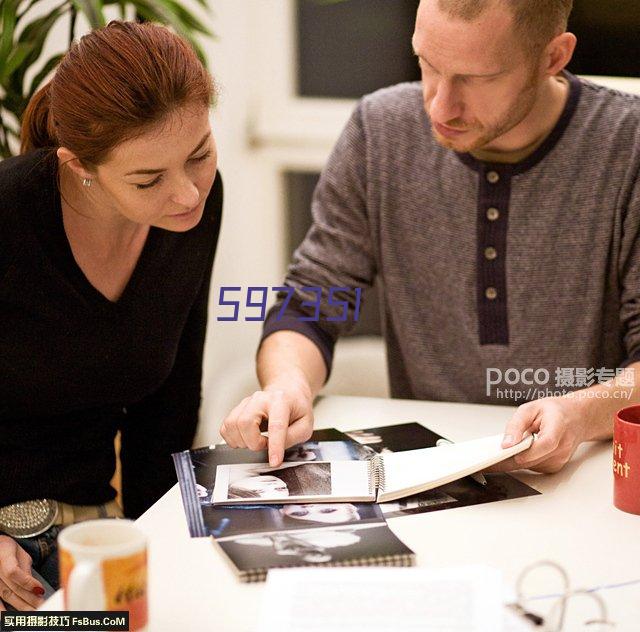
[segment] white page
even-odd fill
[[[375,490],[370,490],[370,461],[331,461],[332,473],[332,496],[353,500],[357,499],[368,500],[375,500]]]
[[[373,632],[501,632],[503,617],[503,592],[501,572],[490,567],[476,566],[435,570],[420,568],[331,568],[271,570],[268,575],[262,607],[262,613],[256,632]]]
[[[304,502],[337,502],[343,500],[358,502],[371,501],[375,499],[374,492],[369,490],[370,480],[369,475],[370,461],[314,461],[285,463],[273,469],[267,464],[237,464],[217,466],[215,484],[213,494],[213,504],[297,503]],[[329,469],[330,487],[325,493],[292,493],[291,483],[287,487],[285,470],[293,470],[323,467]],[[229,497],[229,491],[231,487],[240,488],[241,493],[258,495],[242,497]],[[304,479],[312,487],[314,475]],[[279,476],[282,481],[279,485],[277,481]]]
[[[425,491],[478,471],[520,452],[529,447],[532,440],[531,436],[515,446],[505,449],[501,449],[502,435],[496,435],[474,440],[437,447],[387,454],[383,455],[385,477],[384,486],[384,496],[378,496],[379,500],[388,501],[408,495],[405,490]]]

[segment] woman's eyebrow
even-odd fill
[[[154,169],[142,169],[129,172],[125,174],[125,176],[136,175],[147,175],[160,173],[166,170],[166,168],[158,168]],[[210,135],[208,131],[191,153],[189,154],[190,156],[196,153],[203,146]]]

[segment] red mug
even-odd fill
[[[640,404],[622,409],[615,414],[614,421],[613,458],[614,490],[614,505],[619,509],[626,512],[640,515]]]

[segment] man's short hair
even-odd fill
[[[439,7],[451,16],[467,21],[472,21],[478,18],[487,8],[495,3],[500,2],[510,8],[514,16],[516,28],[532,49],[537,50],[541,49],[556,36],[566,31],[569,17],[573,6],[573,0],[438,0]]]

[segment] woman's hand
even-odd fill
[[[286,387],[274,386],[267,387],[242,400],[227,416],[219,430],[229,446],[236,448],[249,448],[256,451],[268,448],[270,466],[277,466],[282,463],[285,448],[308,440],[313,430],[312,396],[308,387],[301,383],[289,383]],[[260,423],[268,418],[268,438],[260,433]]]
[[[28,553],[11,537],[4,535],[0,535],[0,599],[19,610],[33,610],[43,603],[44,588],[40,582],[31,575],[32,560]],[[0,600],[0,611],[6,610]]]

